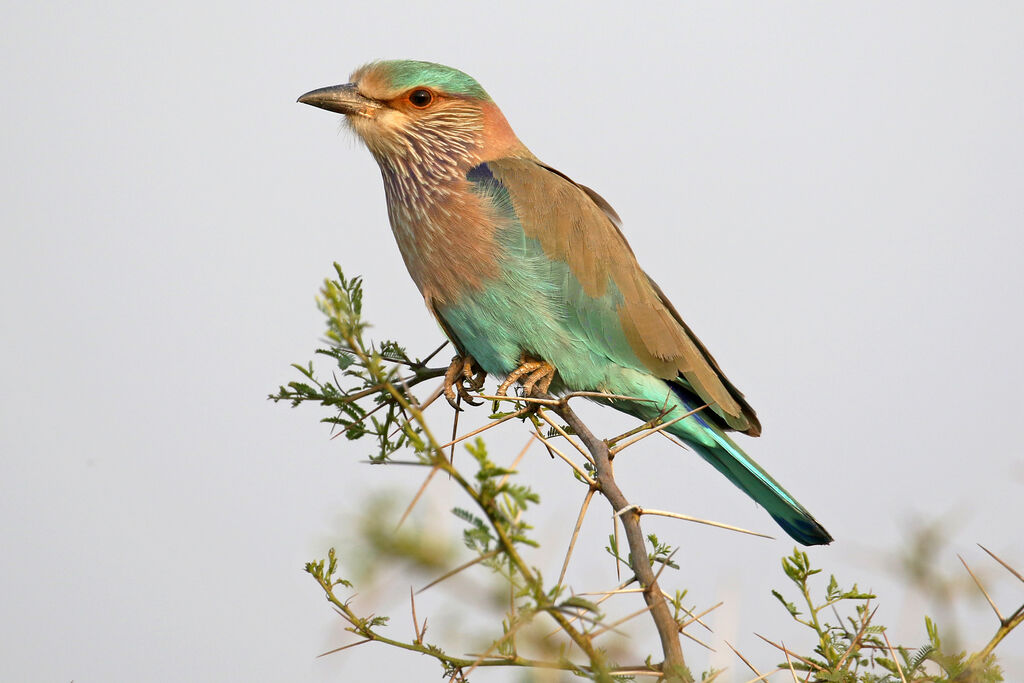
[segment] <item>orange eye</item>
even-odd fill
[[[429,90],[420,88],[410,92],[407,98],[410,103],[415,107],[421,109],[425,108],[431,104],[434,98],[433,93]]]

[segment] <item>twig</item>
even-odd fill
[[[835,667],[837,669],[841,668],[851,653],[855,651],[868,626],[879,608],[877,606],[863,620],[862,624],[850,646],[844,653]],[[866,610],[871,600],[868,600],[864,606]]]
[[[680,644],[677,623],[670,612],[652,571],[643,533],[639,523],[639,516],[634,513],[621,516],[631,554],[633,571],[639,582],[645,589],[644,598],[649,607],[659,635],[665,659],[663,668],[667,681],[692,681],[692,676],[686,667]],[[630,505],[615,481],[611,464],[611,454],[607,443],[597,438],[568,406],[564,405],[556,411],[580,438],[594,457],[597,481],[603,494],[616,512]]]

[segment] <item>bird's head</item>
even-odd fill
[[[518,140],[497,106],[475,79],[457,69],[429,62],[405,60],[375,61],[358,69],[351,75],[349,83],[314,90],[301,96],[299,102],[344,114],[350,126],[365,143],[383,168],[406,175],[426,174],[435,177],[452,177],[481,162],[526,150]]]

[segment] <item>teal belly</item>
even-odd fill
[[[501,248],[499,275],[477,289],[465,291],[456,303],[439,306],[438,312],[460,346],[490,374],[505,375],[518,367],[522,355],[550,362],[557,370],[558,386],[572,390],[597,389],[607,385],[609,374],[622,367],[643,371],[623,332],[618,313],[623,297],[611,281],[601,297],[588,296],[566,263],[549,259],[537,241],[526,237],[517,224],[502,230],[499,235]]]

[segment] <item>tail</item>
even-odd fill
[[[777,523],[795,540],[805,546],[829,544],[834,540],[826,529],[776,481],[717,427],[698,413],[666,429],[678,436],[702,457],[757,503],[764,507]],[[693,428],[682,424],[690,421],[699,426],[707,438],[699,440],[694,439]]]
[[[834,540],[824,527],[777,482],[726,435],[710,410],[704,410],[667,427],[667,431],[678,437],[757,503],[761,505],[792,538],[803,545],[821,545],[830,543]],[[701,405],[680,386],[657,380],[659,398],[645,404],[623,401],[609,401],[614,407],[646,420],[654,417],[651,405],[665,405],[667,387],[673,388],[668,399],[677,399],[677,405],[664,418],[670,420]],[[655,378],[649,376],[630,386],[635,393],[625,395],[656,397],[651,394]]]

